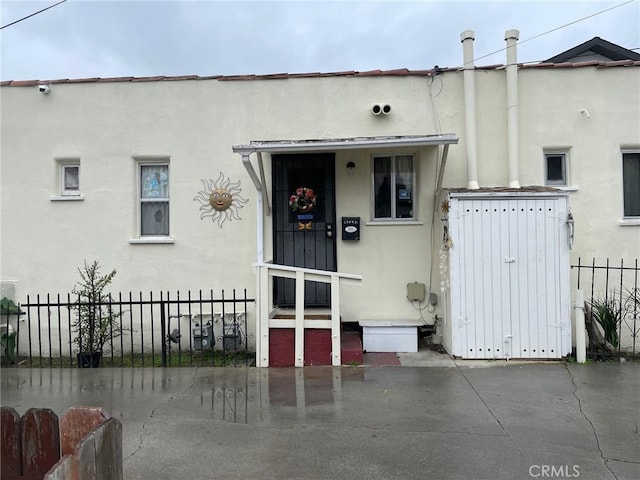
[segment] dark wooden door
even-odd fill
[[[336,271],[335,214],[335,158],[332,154],[311,154],[273,155],[273,209],[274,261],[278,264],[332,271]],[[305,306],[312,307],[330,306],[330,285],[321,283],[307,281],[305,287]],[[295,279],[275,279],[274,289],[275,305],[282,307],[290,307],[295,305]],[[316,197],[316,203],[310,212],[294,211],[289,204],[290,197],[301,187],[311,188]]]

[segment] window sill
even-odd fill
[[[618,221],[619,225],[624,226],[640,226],[640,218],[624,218]]]
[[[63,196],[50,196],[50,201],[83,201],[84,199],[84,195],[67,195]]]
[[[548,185],[551,187],[559,189],[557,190],[572,192],[576,192],[579,190],[577,185],[567,186],[558,186]]]
[[[174,244],[175,242],[174,238],[170,237],[142,237],[129,240],[129,244]]]
[[[390,226],[411,225],[424,225],[424,221],[414,220],[373,220],[365,222],[365,225],[370,226]]]

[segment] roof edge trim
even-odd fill
[[[419,135],[337,138],[306,140],[284,140],[262,141],[252,141],[248,144],[232,146],[233,152],[241,154],[250,154],[256,152],[269,152],[273,153],[288,152],[315,152],[339,150],[375,148],[387,148],[433,146],[449,144],[457,144],[459,139],[455,134],[442,134],[440,135]]]

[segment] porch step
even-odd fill
[[[356,363],[360,366],[363,362],[363,357],[362,340],[359,332],[355,331],[343,331],[341,337],[341,364],[346,365]]]
[[[331,319],[331,310],[324,308],[304,308],[304,318],[307,320],[327,320]],[[270,313],[270,318],[277,319],[295,319],[295,309],[289,308],[276,308]]]

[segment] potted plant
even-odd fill
[[[121,335],[123,330],[119,321],[121,313],[114,310],[112,295],[105,291],[112,281],[117,272],[114,268],[109,274],[101,275],[98,260],[89,264],[85,261],[83,267],[78,269],[81,279],[74,287],[72,292],[76,297],[76,302],[70,307],[75,311],[76,315],[72,325],[72,330],[75,334],[73,341],[77,346],[77,359],[79,368],[95,368],[100,366],[103,350],[107,342]]]

